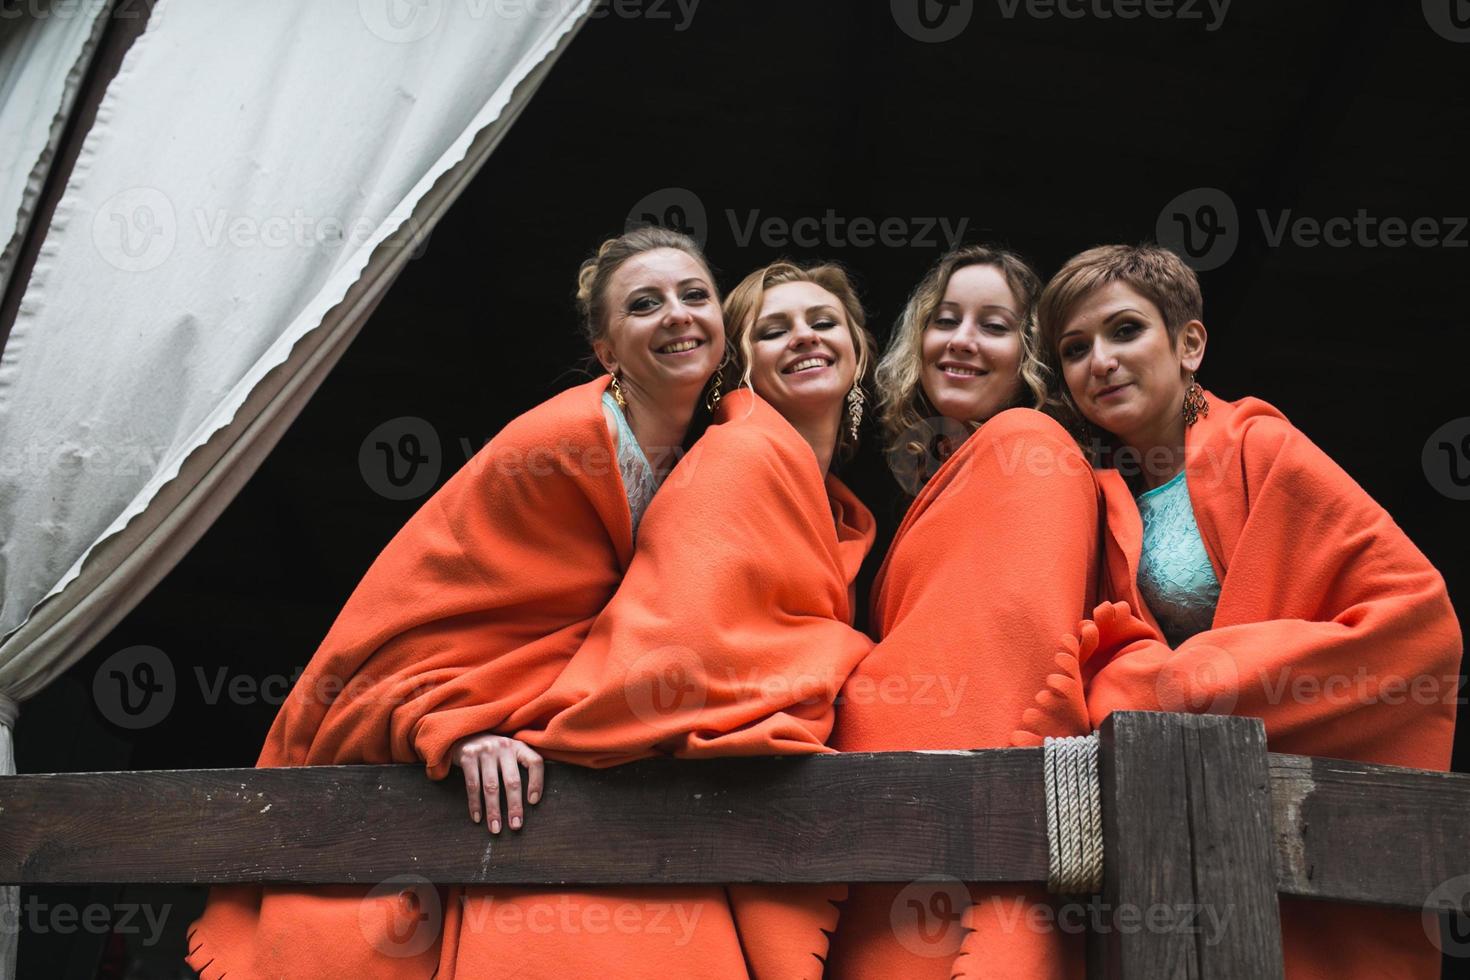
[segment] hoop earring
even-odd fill
[[[1192,372],[1183,400],[1182,413],[1185,426],[1190,427],[1194,425],[1201,416],[1208,416],[1210,406]]]
[[[620,409],[626,409],[627,403],[624,395],[620,387],[618,373],[612,373],[611,380],[609,388],[613,398]]]
[[[848,433],[855,443],[859,437],[859,429],[864,413],[864,406],[866,397],[859,383],[855,383],[846,396],[849,426]]]

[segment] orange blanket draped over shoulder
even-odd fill
[[[833,746],[845,752],[1007,747],[1054,666],[1058,630],[1073,630],[1095,601],[1099,542],[1099,503],[1091,468],[1072,439],[1051,419],[1027,408],[1000,413],[971,435],[923,487],[902,521],[874,587],[873,624],[880,640],[843,689]],[[1041,890],[922,882],[907,886],[853,885],[833,942],[828,975],[843,980],[867,980],[984,977],[1041,980],[1082,975],[1069,967],[1069,953],[1080,937],[1034,927],[1034,906],[1046,900]]]
[[[623,576],[633,552],[631,520],[600,402],[607,378],[571,388],[512,421],[425,503],[380,554],[347,602],[273,723],[257,763],[261,767],[425,762],[429,777],[442,780],[450,770],[449,747],[459,738],[500,727],[510,713],[547,689],[582,642]],[[419,919],[408,892],[369,899],[363,887],[228,886],[214,888],[204,914],[191,930],[187,962],[207,980],[222,978],[429,976],[436,966],[435,949],[404,957],[401,931]]]
[[[435,637],[419,653],[390,657],[392,685],[370,684],[333,741],[337,754],[319,761],[406,761],[399,749],[419,753],[437,779],[446,774],[448,746],[461,736],[487,730],[517,735],[557,759],[602,766],[664,752],[687,756],[824,751],[837,684],[869,645],[846,624],[848,588],[874,535],[870,516],[836,479],[822,480],[809,446],[767,406],[727,395],[720,425],[713,426],[669,476],[639,527],[639,558],[630,558],[627,504],[615,474],[614,497],[589,509],[608,518],[597,532],[577,500],[534,483],[522,495],[539,502],[479,541],[495,569],[461,579],[450,571],[435,577],[428,595],[374,594]],[[243,960],[230,948],[232,977],[320,976],[456,978],[673,975],[716,978],[746,977],[745,922],[738,929],[723,888],[628,888],[587,891],[455,887],[445,892],[442,936],[414,957],[403,956],[402,931],[421,917],[417,906],[406,902],[364,915],[361,889],[294,891],[225,904],[217,897],[196,930],[192,963],[207,961],[221,938],[245,938]],[[439,592],[454,585],[475,594],[500,588],[528,593],[527,602],[488,616],[507,637],[496,647],[462,628],[475,607],[445,611]],[[542,439],[563,440],[589,422],[588,443],[611,449],[598,404],[600,381],[568,418],[550,419]],[[752,901],[749,921],[773,936],[803,937],[808,927]],[[426,689],[438,710],[406,719],[369,705]],[[318,743],[305,718],[286,723],[284,711],[267,746]],[[378,659],[401,640],[389,629],[359,667],[378,679]],[[504,557],[536,550],[544,565],[518,568]],[[580,610],[579,599],[602,613],[565,623],[557,617]],[[351,673],[338,655],[329,655],[322,668]],[[602,555],[575,539],[577,531],[601,543]],[[573,484],[591,479],[589,465],[571,474]],[[457,655],[474,666],[456,672],[447,668]],[[436,523],[425,530],[431,543],[442,533]],[[266,908],[281,905],[268,928]],[[536,447],[515,445],[523,458]]]
[[[1200,534],[1222,589],[1211,628],[1169,649],[1139,594],[1136,582],[1143,535],[1140,516],[1126,482],[1114,471],[1099,472],[1106,503],[1107,592],[1143,615],[1147,624],[1104,610],[1098,646],[1081,668],[1088,681],[1087,706],[1095,725],[1116,709],[1202,711],[1261,717],[1271,750],[1444,771],[1450,762],[1463,637],[1441,576],[1381,506],[1275,408],[1254,398],[1229,403],[1208,394],[1210,412],[1186,432],[1186,480]],[[1287,977],[1293,980],[1440,976],[1440,956],[1428,941],[1418,912],[1281,899]]]

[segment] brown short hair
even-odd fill
[[[1197,274],[1173,252],[1155,244],[1098,246],[1069,259],[1047,284],[1036,307],[1041,341],[1041,356],[1054,381],[1044,409],[1080,437],[1086,426],[1067,389],[1063,376],[1057,344],[1068,319],[1079,304],[1094,291],[1116,282],[1124,283],[1152,302],[1161,312],[1171,344],[1175,342],[1182,327],[1192,320],[1202,319],[1204,305]]]
[[[1196,273],[1173,252],[1157,245],[1101,245],[1074,256],[1052,278],[1043,291],[1038,304],[1038,315],[1043,342],[1047,349],[1053,348],[1067,319],[1079,303],[1096,290],[1115,282],[1126,284],[1151,301],[1161,312],[1172,342],[1184,324],[1203,317],[1203,301]]]
[[[793,282],[810,282],[833,294],[844,307],[857,356],[855,384],[866,390],[876,344],[866,327],[866,316],[852,280],[844,268],[837,263],[825,263],[804,267],[786,260],[781,260],[748,274],[729,294],[723,306],[732,361],[727,377],[731,387],[737,384],[748,387],[750,383],[753,327],[759,315],[766,289]],[[858,445],[844,424],[840,429],[836,450],[839,458],[848,458]]]
[[[589,344],[604,338],[607,330],[606,293],[612,277],[625,262],[645,252],[666,248],[685,252],[703,267],[718,300],[717,287],[707,259],[697,243],[687,235],[657,226],[643,226],[618,237],[604,241],[595,255],[583,262],[578,272],[576,300],[584,334]]]
[[[942,300],[954,272],[973,265],[988,265],[999,270],[1019,305],[1021,347],[1020,388],[1016,401],[1007,407],[1039,407],[1044,403],[1048,386],[1046,371],[1040,358],[1034,308],[1042,287],[1038,276],[1020,256],[999,246],[973,245],[956,249],[942,256],[914,289],[892,333],[887,349],[877,367],[878,411],[888,452],[920,457],[929,450],[924,441],[915,438],[916,427],[936,413],[922,390],[921,344],[924,330]]]

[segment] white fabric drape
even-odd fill
[[[264,0],[247,4],[160,0],[103,98],[36,262],[0,366],[0,692],[19,703],[37,692],[102,638],[188,550],[256,469],[346,347],[411,253],[482,165],[588,14],[591,0]]]
[[[60,140],[107,19],[110,0],[31,0],[12,9],[0,10],[0,296],[4,293]]]

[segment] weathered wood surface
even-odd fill
[[[601,771],[548,763],[544,798],[528,811],[525,828],[493,835],[470,821],[460,774],[435,784],[415,765],[0,776],[0,883],[215,883],[228,882],[369,883],[408,873],[441,883],[595,884],[638,883],[904,881],[934,874],[969,881],[1044,881],[1048,867],[1040,749],[1004,749],[981,752],[887,753],[699,761],[650,760]]]
[[[1453,909],[1467,897],[1440,885],[1470,874],[1470,775],[1424,771],[1331,759],[1271,754],[1270,763],[1278,888],[1281,893],[1315,898],[1411,908]]]
[[[1100,760],[1106,852],[1102,928],[1094,933],[1094,960],[1106,978],[1188,978],[1192,980],[1272,979],[1284,977],[1275,879],[1268,769],[1264,727],[1258,719],[1120,711],[1107,719],[1101,730]]]

